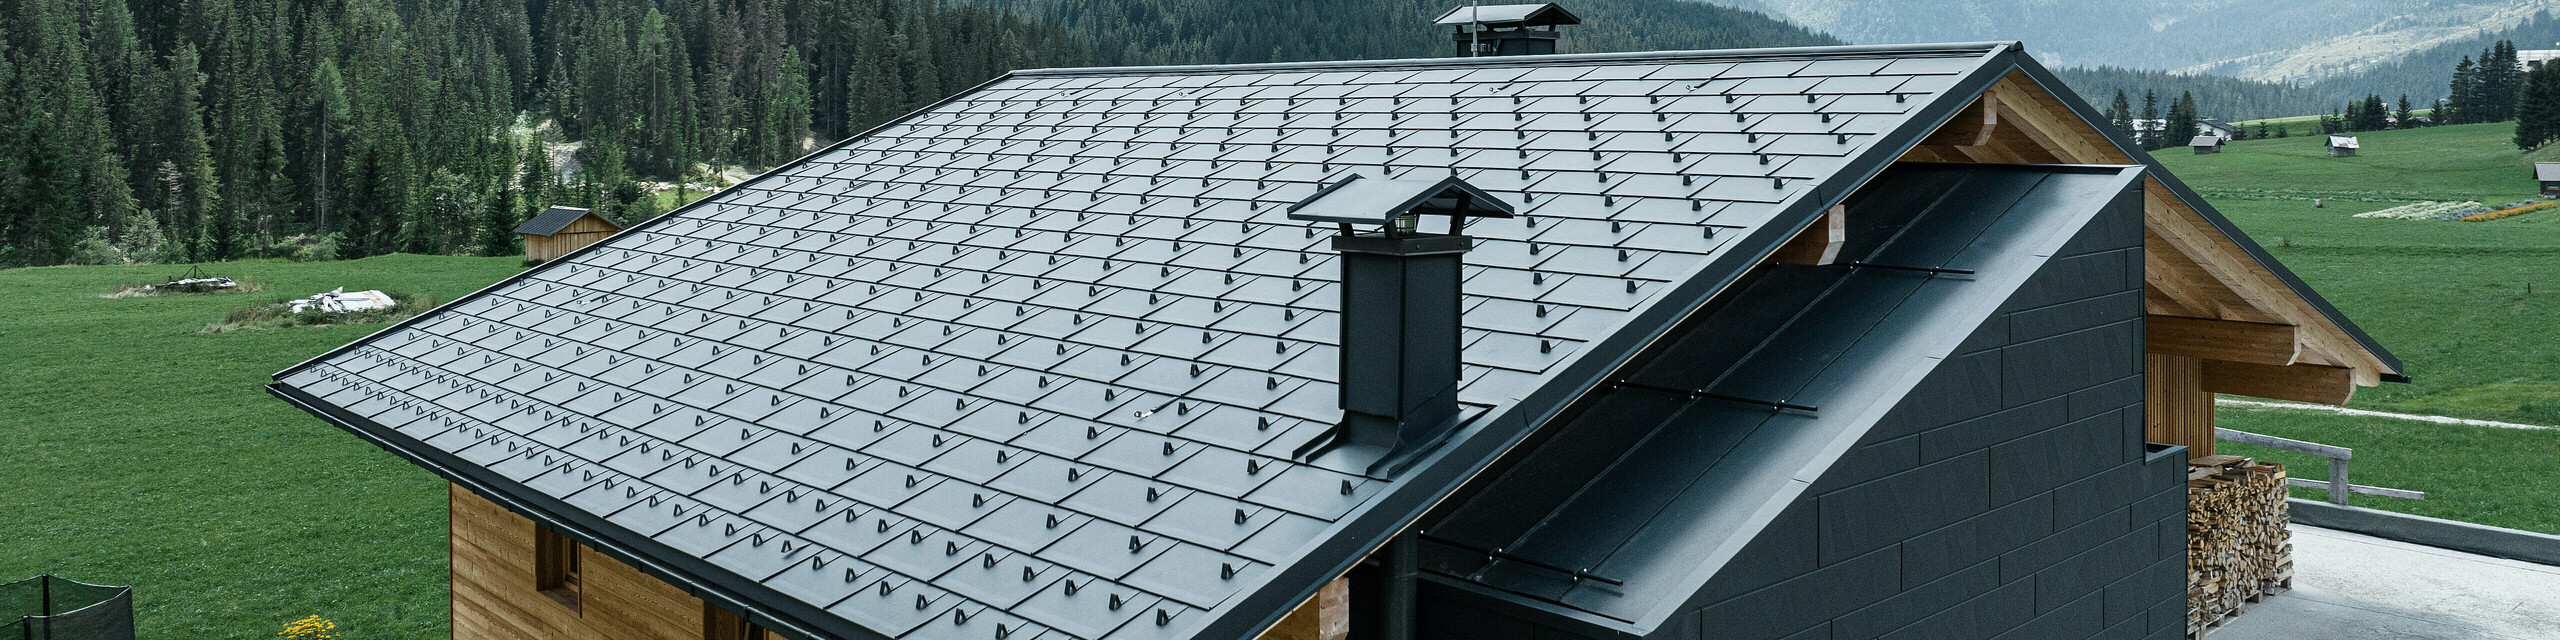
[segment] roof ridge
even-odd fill
[[[1075,67],[1015,70],[1008,76],[1035,77],[1071,77],[1217,73],[1296,70],[1340,70],[1380,68],[1470,67],[1584,63],[1599,61],[1623,62],[1712,60],[1721,58],[1754,60],[1854,56],[1872,56],[1880,54],[1940,55],[1949,57],[1991,54],[2004,47],[2023,48],[2022,43],[2007,41],[1985,41],[1979,42],[1833,46],[1587,53],[1515,56],[1415,58],[1225,64]]]

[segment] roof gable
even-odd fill
[[[529,219],[515,230],[516,234],[547,236],[559,233],[581,219],[592,218],[600,226],[607,229],[620,230],[621,226],[599,216],[594,216],[588,209],[575,207],[553,206],[534,217]]]
[[[1258,630],[1523,435],[1532,423],[1754,262],[1959,105],[1946,104],[1999,47],[1932,46],[1016,73],[278,375],[279,392],[421,463],[559,518],[601,544],[738,597],[744,610],[774,626],[845,637],[990,638],[995,623],[1097,639],[1237,635]],[[1472,225],[1463,399],[1476,420],[1404,476],[1375,479],[1291,460],[1288,452],[1334,421],[1335,269],[1321,229],[1286,220],[1285,207],[1356,171],[1406,179],[1455,175],[1516,205],[1520,218]],[[995,590],[970,570],[992,565],[1035,584]],[[878,593],[922,595],[914,614],[870,602]],[[1069,590],[1143,604],[1095,612]]]

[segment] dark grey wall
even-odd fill
[[[1673,620],[1653,637],[1714,639],[1863,640],[1877,638],[2126,639],[2183,637],[2185,612],[2184,454],[2146,456],[2142,439],[2142,232],[2138,200],[2112,209],[2082,232],[1882,423],[1707,587],[1702,607]]]

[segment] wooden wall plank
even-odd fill
[[[573,610],[536,591],[533,572],[535,523],[458,486],[449,484],[452,620],[453,637],[457,640],[511,640],[531,638],[550,640],[701,640],[703,630],[702,601],[618,561],[582,547],[580,607]]]
[[[2145,361],[2145,437],[2148,441],[2188,446],[2191,459],[2214,455],[2214,397],[2203,389],[2203,360],[2175,355],[2147,354]]]

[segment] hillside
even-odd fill
[[[1285,2],[1227,2],[1219,0],[980,0],[1067,27],[1095,45],[1092,59],[1101,64],[1160,64],[1239,63],[1450,56],[1454,50],[1448,30],[1429,21],[1460,3],[1449,0],[1312,0]],[[1755,12],[1680,0],[1576,0],[1567,7],[1586,23],[1565,29],[1565,52],[1594,52],[1734,48],[1839,44],[1839,40]]]
[[[1759,0],[1787,18],[1853,42],[1878,43],[1965,40],[2025,40],[2055,66],[2117,66],[2229,75],[2245,79],[2309,81],[2358,70],[2411,52],[2504,29],[2542,10],[2560,6],[2560,0],[2134,0],[2119,2],[2053,2],[2049,0]]]
[[[2560,425],[2560,328],[2548,320],[2560,316],[2560,212],[2542,212],[2499,221],[2470,223],[2356,218],[2352,215],[2420,201],[2476,201],[2493,204],[2534,199],[2531,162],[2560,159],[2560,151],[2518,154],[2508,145],[2512,124],[2485,124],[2359,134],[2363,147],[2358,158],[2326,158],[2320,137],[2235,141],[2222,154],[2197,156],[2174,148],[2159,156],[2163,162],[2405,361],[2416,384],[2388,385],[2358,394],[2356,407]]]

